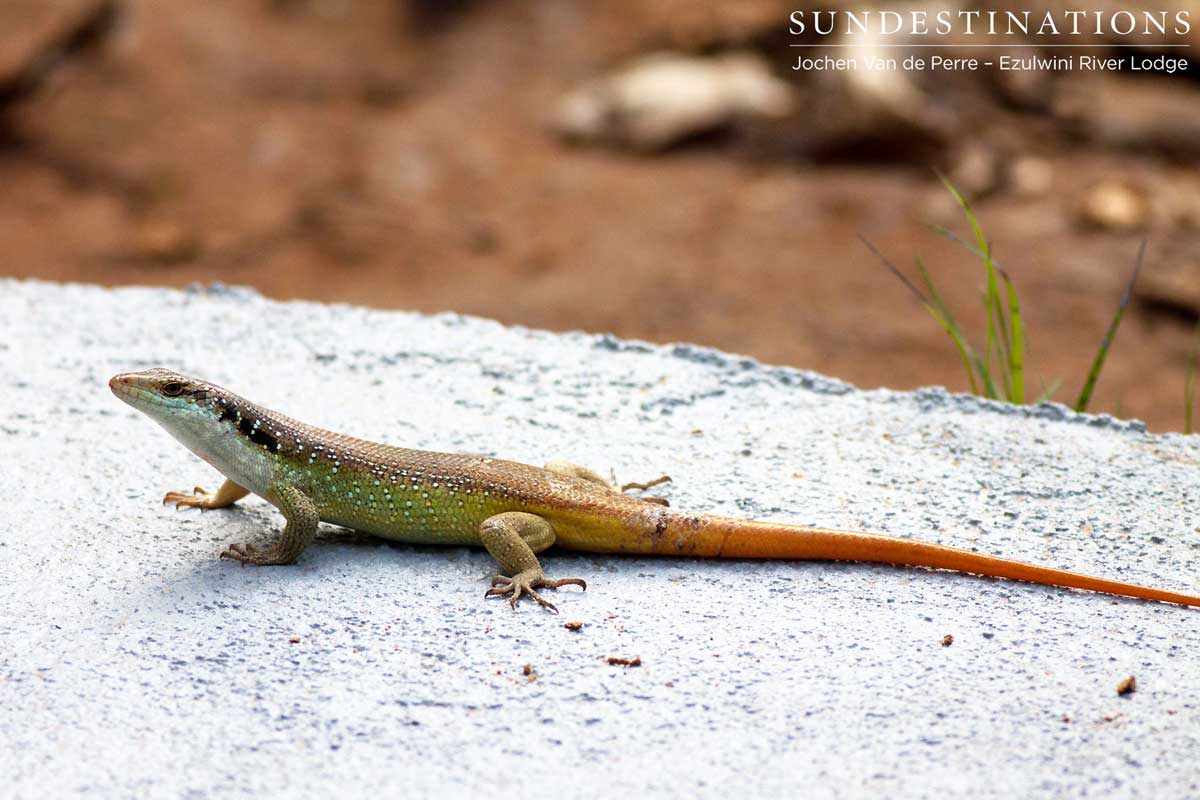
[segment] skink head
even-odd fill
[[[140,372],[120,374],[110,380],[109,385],[116,396],[154,420],[188,448],[231,478],[254,491],[256,486],[265,486],[271,469],[269,457],[280,454],[283,446],[281,440],[282,419],[219,386],[165,369],[157,368]]]
[[[116,396],[132,406],[146,413],[154,415],[157,410],[173,408],[181,409],[196,402],[195,391],[216,388],[202,382],[163,368],[154,368],[146,371],[120,374],[113,377],[108,384]]]
[[[216,385],[162,368],[156,368],[140,372],[119,374],[110,380],[109,386],[116,396],[174,432],[179,427],[215,426],[219,422],[238,418],[239,407],[244,401]]]

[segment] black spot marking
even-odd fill
[[[695,553],[700,543],[698,539],[699,534],[704,524],[703,520],[697,516],[686,516],[681,523],[681,529],[674,544],[677,553]],[[726,527],[724,531],[724,535],[715,555],[721,557],[728,539],[732,532],[732,528]]]
[[[278,443],[277,438],[262,428],[254,430],[249,436],[253,443],[265,445],[268,449],[275,449]]]
[[[231,421],[236,419],[237,415],[236,411],[232,404],[221,400],[217,400],[217,404],[221,409],[220,421]]]
[[[255,430],[254,427],[254,421],[247,416],[243,416],[239,422],[238,429],[241,433],[251,437]]]
[[[669,521],[668,514],[664,511],[660,511],[655,514],[655,523],[654,530],[649,533],[651,552],[657,553],[663,540]]]

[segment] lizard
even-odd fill
[[[292,565],[313,539],[321,520],[401,543],[483,546],[501,567],[485,597],[506,597],[514,609],[524,595],[555,613],[558,609],[536,590],[574,585],[587,590],[583,578],[547,578],[537,556],[553,545],[580,552],[708,558],[826,560],[868,562],[941,569],[1198,607],[1200,597],[1085,575],[933,543],[881,534],[691,514],[670,509],[664,499],[625,494],[671,480],[665,476],[647,483],[617,486],[590,469],[557,460],[541,468],[491,457],[423,451],[376,443],[320,429],[264,408],[214,384],[161,368],[115,375],[109,385],[116,396],[158,423],[182,444],[222,473],[226,479],[217,491],[168,492],[162,503],[204,509],[226,508],[252,492],[278,508],[286,523],[270,547],[232,543],[219,557],[254,565]]]

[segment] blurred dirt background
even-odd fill
[[[979,332],[981,269],[975,257],[927,228],[933,222],[966,234],[966,225],[933,173],[942,169],[972,198],[999,259],[1017,283],[1026,317],[1032,392],[1060,377],[1057,399],[1072,403],[1127,280],[1141,239],[1150,239],[1137,297],[1116,340],[1091,409],[1146,419],[1157,431],[1182,428],[1184,373],[1200,299],[1200,62],[1174,74],[933,73],[873,85],[843,75],[794,72],[787,4],[781,2],[365,0],[213,0],[199,4],[133,0],[8,0],[0,5],[0,275],[113,284],[249,283],[268,295],[431,311],[453,310],[536,327],[604,331],[657,341],[688,340],[827,373],[865,387],[968,386],[946,335],[857,238],[863,234],[906,271],[920,253],[965,325]],[[694,81],[713,108],[649,140],[629,121],[654,120],[656,97],[630,100],[603,81],[636,72],[645,54],[668,52],[684,60],[660,81]],[[717,71],[741,59],[729,91],[712,91]],[[668,89],[665,102],[692,95]]]

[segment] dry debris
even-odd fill
[[[1125,181],[1110,180],[1094,185],[1086,191],[1079,204],[1079,216],[1084,223],[1102,229],[1127,232],[1147,229],[1150,221],[1150,203],[1144,192],[1138,187]]]
[[[642,664],[640,657],[635,657],[631,659],[619,657],[607,657],[607,664],[615,666],[640,667]]]
[[[772,74],[766,60],[753,52],[733,51],[710,57],[661,52],[643,56],[618,71],[582,85],[562,98],[550,122],[559,135],[574,140],[612,144],[644,152],[658,151],[693,136],[725,128],[740,118],[755,117],[779,118],[791,111],[793,103],[790,85]]]

